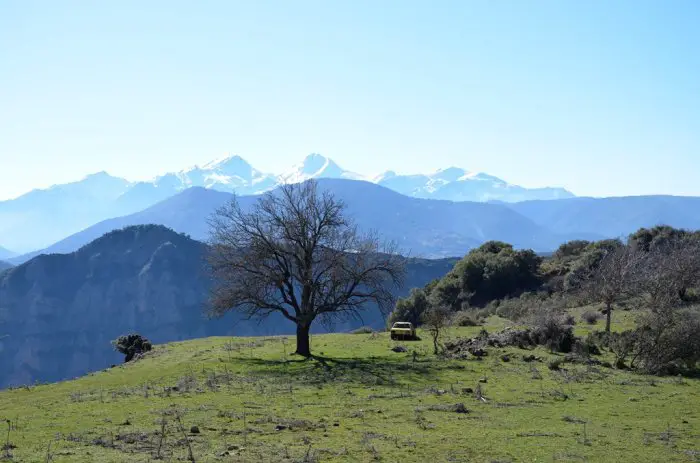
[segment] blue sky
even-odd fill
[[[694,0],[648,1],[409,1],[154,1],[120,1],[116,2],[7,0],[0,2],[0,198],[10,198],[31,189],[69,181],[100,170],[131,179],[141,179],[207,161],[227,153],[239,154],[263,171],[280,172],[313,151],[327,155],[347,169],[368,174],[392,168],[400,172],[425,172],[452,165],[489,173],[523,186],[563,186],[580,195],[675,194],[700,195],[700,3]]]

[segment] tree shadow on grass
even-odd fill
[[[296,357],[286,360],[278,360],[240,357],[234,357],[230,360],[245,366],[247,371],[252,375],[282,379],[291,376],[298,382],[314,385],[332,383],[356,384],[365,385],[395,385],[418,382],[423,383],[438,380],[440,372],[451,368],[450,363],[441,361],[421,359],[414,362],[406,359],[393,359],[385,357],[371,358],[356,358],[352,357],[336,358],[321,356],[313,356],[309,358]]]

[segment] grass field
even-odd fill
[[[483,360],[445,360],[432,357],[427,335],[420,341],[403,343],[408,352],[392,352],[387,333],[375,334],[337,334],[312,337],[312,349],[320,358],[306,361],[290,355],[295,338],[210,338],[158,346],[146,358],[72,381],[0,392],[0,419],[7,419],[0,443],[4,457],[17,462],[119,462],[174,461],[202,461],[284,462],[387,461],[445,462],[570,461],[643,462],[700,461],[700,380],[650,377],[606,368],[566,364],[557,372],[547,368],[554,355],[543,350],[491,349]],[[449,337],[475,335],[482,327],[451,329]],[[491,318],[486,327],[491,332],[502,328],[505,321]],[[525,362],[524,354],[540,355],[541,361]],[[486,401],[476,400],[478,387]],[[500,359],[509,353],[510,361]]]

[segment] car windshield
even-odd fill
[[[410,323],[396,323],[394,326],[397,328],[409,328],[411,327]]]

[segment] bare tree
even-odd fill
[[[422,319],[424,326],[431,335],[433,341],[434,353],[436,355],[440,352],[440,338],[445,329],[450,325],[452,313],[450,310],[442,306],[434,306],[423,312]]]
[[[663,267],[670,280],[671,286],[676,293],[679,302],[685,302],[690,288],[696,287],[700,281],[700,244],[697,239],[690,237],[677,241],[657,251],[658,256],[655,261],[663,262]]]
[[[689,297],[688,290],[697,286],[700,282],[700,245],[697,240],[683,239],[666,243],[646,253],[643,261],[642,272],[640,276],[641,289],[648,307],[652,311],[658,311],[681,306],[687,304]]]
[[[582,293],[583,299],[592,302],[602,303],[605,307],[604,311],[606,316],[606,332],[610,332],[612,315],[615,305],[632,297],[638,290],[644,257],[643,253],[628,246],[620,245],[603,250],[598,264],[585,274],[578,276],[577,286]]]
[[[210,221],[211,239],[208,262],[213,280],[209,313],[218,317],[233,309],[249,318],[264,318],[276,312],[296,324],[297,341],[296,354],[310,357],[309,333],[311,325],[317,318],[327,323],[338,317],[356,317],[366,304],[375,302],[385,316],[392,307],[394,300],[392,289],[402,286],[405,271],[404,259],[395,252],[395,246],[382,244],[376,234],[362,234],[345,214],[345,205],[328,192],[319,192],[315,180],[298,184],[289,184],[266,194],[246,213],[235,198],[216,212]]]

